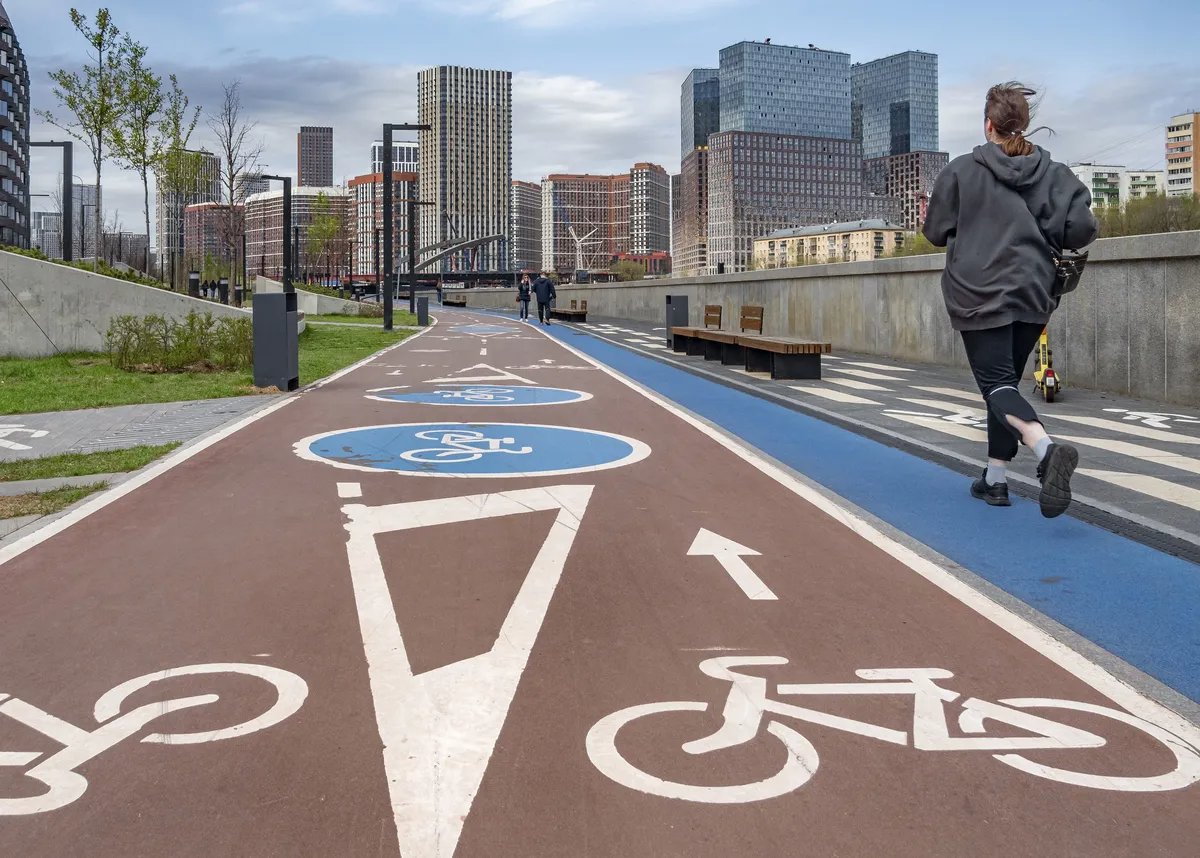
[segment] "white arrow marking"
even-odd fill
[[[778,598],[750,568],[741,557],[748,556],[762,556],[759,552],[705,529],[701,529],[688,552],[688,556],[713,556],[750,600],[778,600]]]
[[[426,383],[431,384],[450,384],[462,382],[519,382],[532,385],[534,383],[529,380],[486,364],[479,364],[459,371],[446,378],[429,379]],[[464,375],[478,370],[487,370],[494,374],[488,375]]]

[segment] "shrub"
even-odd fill
[[[381,303],[362,302],[358,306],[358,313],[359,317],[372,318],[382,318],[384,315],[384,309]]]
[[[210,312],[202,314],[192,311],[182,320],[170,319],[157,314],[139,317],[128,315],[118,316],[111,321],[106,337],[106,351],[113,366],[126,371],[177,372],[202,369],[241,370],[249,369],[253,362],[253,330],[250,318],[214,318]]]

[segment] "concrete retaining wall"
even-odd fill
[[[570,300],[587,299],[591,315],[663,323],[666,295],[688,295],[691,325],[702,325],[704,304],[722,304],[726,329],[735,327],[741,305],[762,305],[765,309],[764,333],[828,340],[836,351],[858,352],[934,364],[967,366],[960,339],[949,325],[939,287],[945,256],[936,255],[729,275],[559,288],[559,306],[569,306]],[[1169,402],[1200,404],[1200,231],[1101,240],[1094,245],[1080,289],[1065,298],[1050,327],[1055,365],[1069,384]],[[470,307],[511,309],[515,304],[512,289],[466,291]]]
[[[353,300],[347,299],[340,299],[310,292],[296,288],[298,311],[307,315],[323,315],[334,314],[359,316],[360,303]],[[255,291],[282,293],[282,283],[262,276],[256,276],[255,285]]]
[[[55,354],[55,347],[62,352],[101,351],[110,322],[115,316],[156,314],[176,318],[184,317],[191,311],[210,312],[215,316],[245,317],[249,312],[161,289],[145,286],[7,252],[0,252],[0,332],[0,356],[41,357]]]

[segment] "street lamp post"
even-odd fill
[[[384,279],[387,285],[384,295],[384,330],[393,330],[393,301],[391,277],[394,267],[394,196],[393,179],[394,165],[393,132],[397,130],[406,131],[431,131],[433,126],[426,124],[403,124],[383,123],[383,221],[384,225],[383,248]],[[410,289],[410,304],[415,305],[415,270],[409,275],[412,282]],[[413,231],[410,223],[410,236]],[[413,243],[410,237],[410,248]],[[414,209],[410,206],[410,214]]]
[[[63,148],[62,234],[70,239],[64,243],[63,254],[64,261],[69,262],[73,260],[73,186],[71,180],[73,176],[73,143],[69,141],[37,141],[29,143],[30,147],[59,147]]]
[[[289,235],[292,231],[291,219],[292,215],[291,206],[291,177],[262,174],[261,178],[281,181],[283,185],[282,240],[283,262],[283,280],[282,285],[284,293],[295,291],[292,282],[292,256]]]

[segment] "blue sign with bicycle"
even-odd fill
[[[592,399],[591,394],[576,390],[542,387],[522,387],[491,385],[452,385],[429,391],[418,391],[375,394],[367,398],[387,402],[475,407],[512,407],[569,404]]]
[[[581,473],[614,468],[640,461],[650,454],[650,448],[640,441],[615,434],[571,427],[507,423],[417,423],[355,428],[315,436],[297,443],[295,450],[299,457],[347,469],[375,472],[386,471],[418,476],[476,478],[532,477]]]

